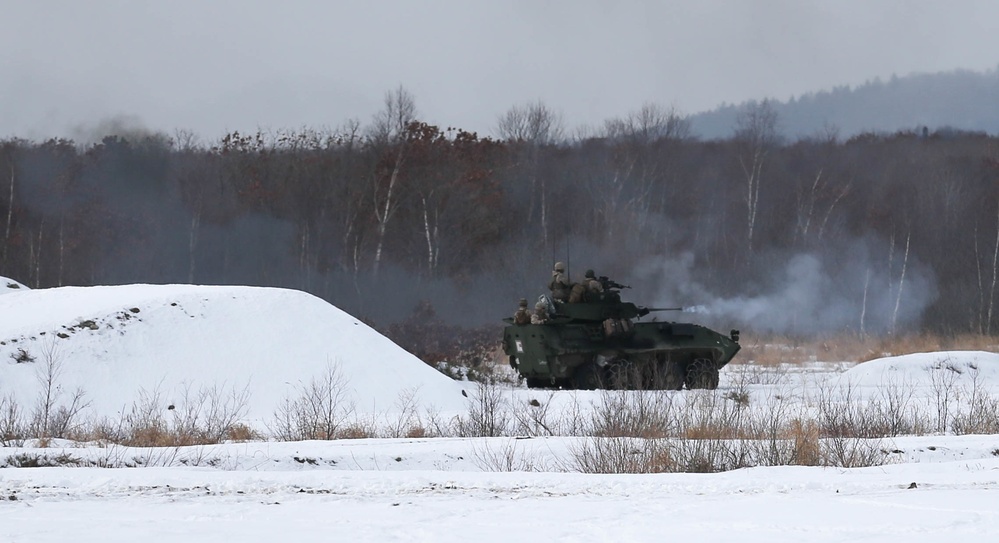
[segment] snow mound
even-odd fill
[[[874,387],[889,383],[904,383],[920,386],[931,386],[935,379],[939,382],[940,376],[946,376],[948,380],[960,384],[970,384],[976,380],[981,384],[988,387],[999,387],[999,354],[981,351],[942,351],[940,352],[920,353],[877,359],[856,366],[843,373],[841,379],[863,387]]]
[[[0,276],[0,295],[25,291],[30,290],[24,285],[12,279]]]
[[[41,377],[50,360],[58,361],[57,391],[66,399],[78,388],[84,391],[94,415],[115,417],[128,413],[141,395],[157,394],[164,405],[182,405],[185,393],[193,396],[206,389],[247,394],[248,422],[268,422],[285,399],[296,399],[311,381],[323,378],[332,366],[343,379],[344,401],[353,404],[357,414],[388,414],[399,410],[400,398],[411,395],[417,409],[435,408],[443,413],[464,411],[463,385],[444,376],[352,316],[318,298],[302,292],[275,288],[173,285],[128,285],[124,286],[78,287],[26,290],[0,297],[0,396],[12,396],[24,409],[34,405],[42,388]]]

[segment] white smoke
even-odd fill
[[[937,297],[933,272],[910,254],[906,262],[897,252],[892,259],[881,243],[856,240],[824,255],[796,254],[785,258],[773,257],[770,273],[765,270],[754,283],[746,279],[741,285],[744,294],[718,295],[698,279],[694,255],[689,253],[645,264],[636,272],[644,280],[659,279],[660,291],[657,304],[690,305],[684,312],[698,314],[707,324],[728,328],[745,328],[756,331],[804,335],[844,332],[880,333],[903,330],[917,324],[923,312]]]

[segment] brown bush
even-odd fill
[[[776,335],[764,335],[752,337],[748,334],[744,335],[742,349],[733,364],[753,364],[769,367],[785,364],[795,364],[812,360],[839,362],[864,362],[883,357],[946,350],[973,350],[994,351],[999,350],[999,337],[974,334],[947,336],[930,333],[878,336],[863,336],[851,334],[813,338],[798,338]]]
[[[377,437],[377,433],[373,427],[359,423],[354,423],[345,426],[338,431],[333,438],[336,439],[364,439]]]
[[[789,430],[789,437],[793,443],[793,464],[804,466],[817,466],[822,464],[822,457],[819,438],[819,425],[813,421],[809,420],[794,419],[791,422]]]

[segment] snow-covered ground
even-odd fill
[[[592,475],[568,472],[481,472],[482,458],[513,445],[534,456],[539,465],[562,458],[572,439],[493,439],[385,440],[235,444],[188,451],[216,467],[81,468],[77,467],[0,469],[0,541],[93,541],[462,541],[556,540],[561,541],[656,541],[676,537],[708,541],[933,541],[955,537],[967,541],[994,541],[999,532],[999,459],[993,451],[999,447],[996,436],[899,438],[908,462],[874,468],[767,467],[710,474]],[[152,453],[151,462],[166,461],[175,451]],[[90,449],[57,451],[70,454],[102,454]]]
[[[0,447],[0,494],[0,541],[387,541],[661,541],[676,538],[712,541],[939,541],[943,538],[993,542],[999,535],[999,435],[945,435],[891,437],[879,443],[889,457],[886,465],[866,468],[760,467],[708,474],[599,475],[580,473],[573,458],[589,437],[381,439],[289,442],[262,441],[193,447],[141,448],[53,441],[46,448]],[[448,380],[352,317],[309,295],[280,289],[135,285],[131,286],[29,290],[21,286],[0,291],[0,394],[31,408],[42,388],[39,369],[58,359],[60,393],[84,389],[90,416],[122,417],[141,391],[158,390],[166,403],[182,401],[185,390],[224,386],[246,391],[246,421],[264,425],[281,401],[324,372],[332,360],[348,384],[355,411],[390,422],[400,398],[415,390],[418,409],[463,414],[477,395],[476,387]],[[780,395],[802,403],[821,390],[934,407],[944,393],[966,399],[970,390],[993,394],[999,381],[999,354],[950,351],[881,359],[863,364],[817,363],[769,367],[740,364],[724,369],[720,397],[746,393],[753,403]],[[600,393],[533,391],[512,387],[501,391],[507,405],[527,405],[533,399],[563,419],[600,402]],[[11,467],[42,463],[52,467]]]
[[[344,381],[345,401],[366,414],[391,414],[402,396],[414,395],[420,406],[450,412],[464,410],[463,384],[448,379],[358,320],[314,296],[298,291],[270,288],[169,285],[132,285],[107,287],[68,287],[36,290],[14,289],[0,297],[0,395],[12,394],[21,405],[32,405],[40,389],[39,377],[50,360],[60,365],[57,383],[64,398],[81,388],[89,406],[82,416],[102,416],[118,421],[141,396],[158,395],[163,406],[183,404],[185,399],[208,389],[248,397],[246,421],[262,428],[285,398],[295,398],[301,389],[333,367]],[[14,363],[20,353],[28,353],[33,363]]]

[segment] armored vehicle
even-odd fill
[[[543,294],[538,303],[546,308],[547,320],[539,324],[513,324],[513,318],[505,319],[503,346],[511,364],[526,381],[529,388],[612,389],[715,389],[719,382],[719,369],[727,364],[740,349],[738,329],[727,336],[693,323],[663,321],[635,322],[653,312],[681,310],[683,308],[649,308],[621,301],[619,289],[627,287],[601,277],[603,293],[591,293],[583,301],[576,303],[558,302]]]

